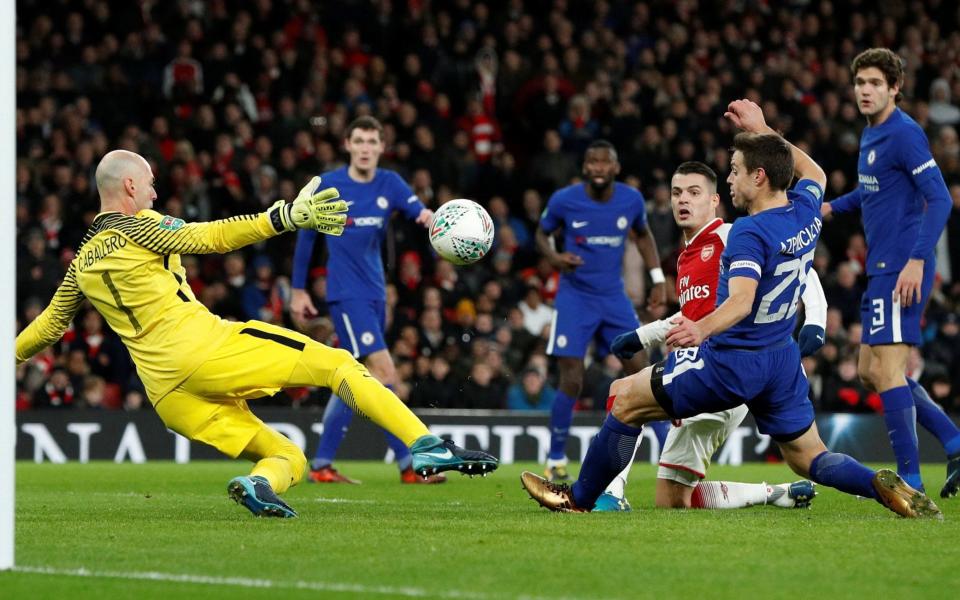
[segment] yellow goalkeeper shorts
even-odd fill
[[[225,342],[189,377],[155,404],[156,411],[168,428],[190,439],[210,445],[236,459],[256,434],[267,426],[248,408],[247,400],[271,396],[285,387],[307,344],[330,353],[329,360],[321,361],[333,370],[343,363],[344,352],[324,346],[297,332],[258,321],[230,324],[233,330]]]

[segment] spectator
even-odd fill
[[[836,373],[828,378],[824,383],[823,402],[825,409],[839,412],[878,413],[882,412],[882,403],[878,395],[867,391],[860,381],[857,371],[857,365],[853,354],[848,354],[841,359],[838,365]]]
[[[532,186],[543,193],[550,193],[571,183],[572,179],[578,175],[577,163],[571,154],[563,150],[563,141],[559,133],[553,129],[549,129],[543,135],[543,150],[532,158],[529,174],[529,178]]]
[[[504,404],[502,392],[494,383],[493,379],[494,373],[492,368],[483,361],[475,361],[470,371],[470,376],[464,384],[460,393],[454,398],[448,407],[452,408],[487,409],[502,409]]]
[[[18,257],[17,264],[17,292],[18,302],[22,305],[28,297],[33,296],[46,299],[51,297],[56,289],[59,282],[58,274],[61,270],[57,260],[48,254],[45,237],[41,230],[34,228],[25,234],[26,253],[21,252]]]
[[[521,410],[543,412],[551,411],[556,391],[546,381],[545,377],[535,368],[528,368],[521,373],[519,382],[512,384],[507,393],[507,408],[511,410]]]
[[[178,44],[176,57],[168,64],[164,72],[162,89],[165,97],[177,103],[189,103],[202,94],[203,90],[203,69],[200,63],[192,57],[193,47],[189,41],[183,40]]]
[[[529,286],[523,299],[518,306],[521,312],[525,329],[532,335],[546,337],[546,329],[552,322],[554,313],[554,309],[542,303],[540,292],[536,287]]]
[[[418,380],[412,389],[408,403],[412,407],[426,407],[433,408],[451,406],[454,402],[454,398],[458,392],[457,388],[450,374],[451,369],[447,360],[442,356],[435,356],[429,360],[429,374],[425,378]]]
[[[860,321],[860,306],[863,290],[857,283],[857,275],[858,263],[850,262],[844,262],[837,267],[835,280],[826,282],[825,291],[828,306],[839,311],[844,325],[848,327],[851,323]]]
[[[960,109],[951,103],[951,98],[950,83],[946,79],[938,78],[931,84],[930,91],[929,117],[931,122],[936,125],[955,125],[960,124]]]
[[[670,189],[666,184],[658,184],[654,191],[652,201],[647,203],[647,220],[654,238],[657,242],[658,253],[660,257],[670,256],[678,247],[680,233],[675,220],[671,204]]]
[[[93,409],[100,409],[105,408],[105,403],[107,386],[105,380],[101,377],[93,375],[86,378],[83,383],[82,389],[82,393],[79,399],[79,406],[84,408]]]
[[[558,132],[563,142],[563,147],[565,151],[575,156],[582,156],[587,147],[591,142],[599,137],[600,127],[598,122],[592,118],[589,98],[584,95],[576,95],[569,100],[566,118],[559,123]]]
[[[40,388],[35,392],[32,402],[32,407],[36,409],[61,409],[70,408],[74,405],[75,399],[74,388],[65,370],[61,369],[55,369],[50,376],[49,380]]]
[[[929,361],[935,364],[946,372],[951,372],[952,365],[956,365],[960,351],[960,316],[956,313],[952,312],[945,315],[934,340],[924,349]],[[953,370],[955,381],[960,381],[960,376]]]
[[[262,255],[257,255],[252,262],[253,276],[251,280],[245,280],[240,292],[240,299],[245,320],[254,319],[276,324],[282,324],[284,310],[289,305],[290,285],[288,279],[275,277],[273,264],[269,257]]]

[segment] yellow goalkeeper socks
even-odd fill
[[[301,450],[286,437],[275,430],[265,427],[256,435],[244,449],[241,456],[256,463],[250,474],[252,476],[262,476],[268,481],[272,489],[278,494],[285,492],[288,488],[302,481],[306,465],[306,458]]]
[[[298,363],[290,377],[290,385],[310,385],[328,387],[357,413],[368,418],[397,437],[409,447],[417,438],[430,433],[424,423],[392,392],[371,375],[367,369],[344,350],[335,350],[318,343],[311,343],[306,346]]]

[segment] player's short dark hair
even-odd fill
[[[750,172],[763,168],[773,190],[780,191],[787,189],[793,177],[794,169],[794,161],[790,147],[783,138],[775,134],[758,134],[742,132],[736,135],[734,139],[733,149],[742,153],[745,168]]]
[[[612,155],[614,160],[618,160],[618,155],[617,151],[615,147],[612,143],[607,140],[603,139],[598,139],[591,142],[586,149],[585,154],[590,151],[596,149],[605,149],[609,151]]]
[[[384,134],[384,130],[382,124],[375,118],[371,116],[360,116],[352,121],[347,127],[345,133],[345,138],[349,140],[354,130],[358,129],[365,130],[376,130],[382,141]]]
[[[851,74],[855,77],[860,70],[872,67],[879,69],[883,74],[888,86],[892,87],[896,85],[898,89],[902,89],[904,80],[904,60],[894,52],[886,48],[870,48],[857,55],[851,63]],[[903,97],[902,93],[898,92],[895,98],[895,102],[899,102]]]
[[[703,176],[716,190],[718,178],[716,172],[705,163],[697,161],[687,161],[680,164],[675,170],[674,175],[681,175],[694,174]]]

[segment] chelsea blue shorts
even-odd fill
[[[921,284],[921,299],[919,303],[915,302],[908,307],[901,307],[898,299],[894,300],[894,290],[900,273],[891,273],[869,277],[861,303],[861,318],[862,330],[861,343],[871,345],[904,343],[912,345],[919,345],[921,338],[921,319],[933,286],[936,267],[933,259],[925,261],[923,277]]]
[[[781,442],[791,441],[806,432],[814,421],[814,409],[808,397],[808,382],[801,366],[799,349],[793,339],[788,339],[774,346],[754,350],[713,345],[709,340],[697,348],[677,349],[654,366],[651,383],[654,396],[668,414],[675,419],[684,419],[698,414],[725,411],[745,403],[754,417],[759,431]]]
[[[385,302],[374,300],[359,299],[346,301],[336,301],[329,304],[330,313],[339,342],[340,347],[350,352],[355,358],[361,359],[377,351],[387,348],[384,336],[384,331],[386,324]]]
[[[595,295],[586,293],[561,285],[555,300],[555,310],[554,319],[551,325],[547,354],[560,357],[584,357],[591,340],[596,340],[598,356],[605,357],[609,352],[610,344],[617,335],[638,328],[640,324],[632,303],[624,291],[608,296]]]

